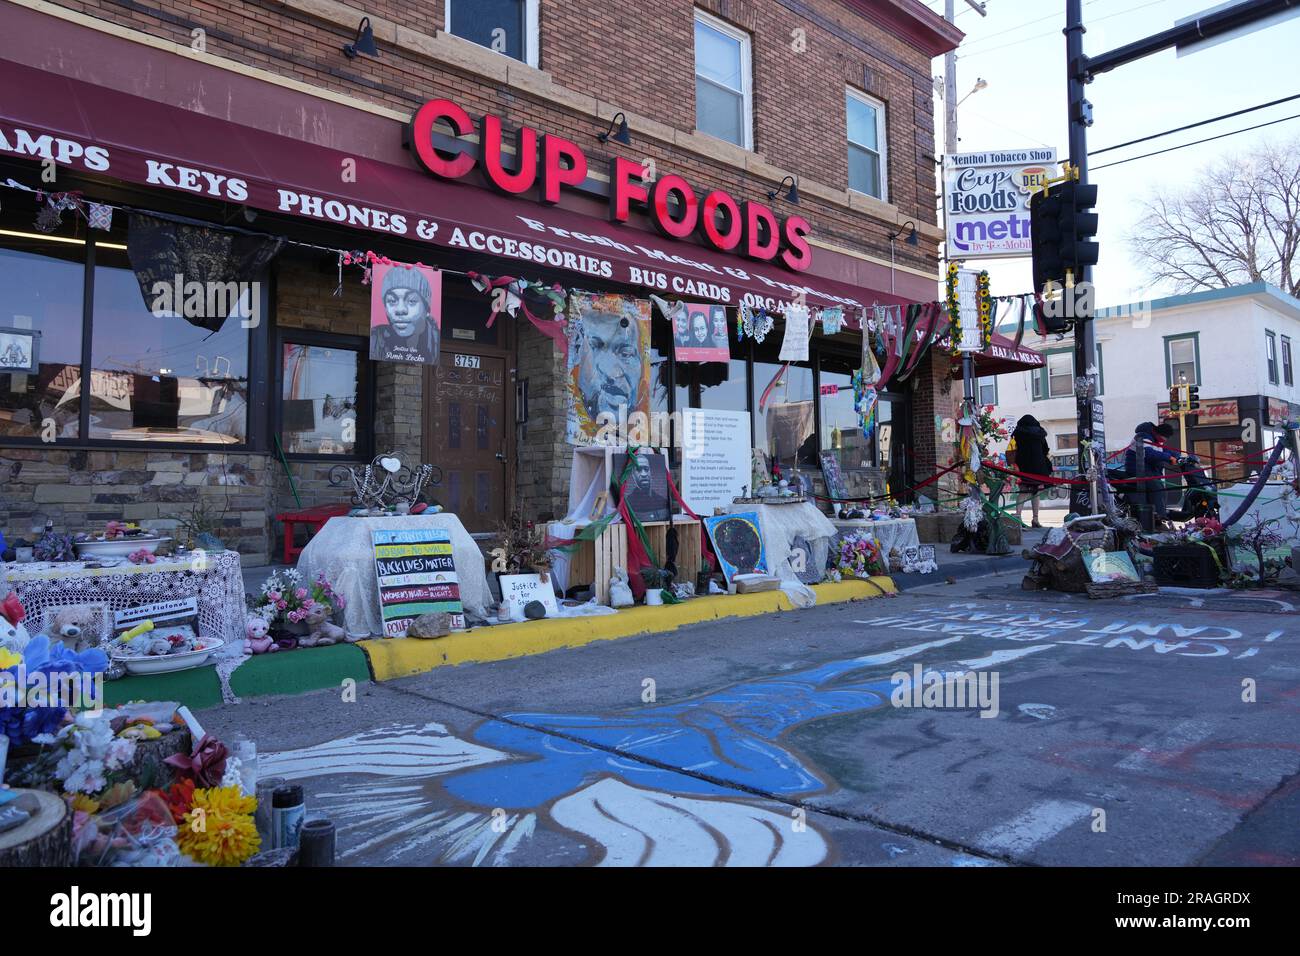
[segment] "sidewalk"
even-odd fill
[[[701,597],[676,605],[628,608],[609,615],[549,619],[475,628],[434,640],[406,639],[386,640],[380,639],[260,655],[246,659],[230,676],[230,690],[240,698],[290,694],[346,686],[345,682],[386,681],[463,663],[496,661],[638,635],[666,633],[694,624],[796,610],[782,590],[746,594]],[[214,667],[206,666],[168,674],[126,677],[105,684],[105,699],[108,707],[136,699],[176,700],[196,710],[222,704],[222,685]],[[870,599],[898,593],[889,576],[814,585],[818,605]],[[245,568],[245,588],[256,590],[274,567]]]
[[[1059,526],[1060,520],[1049,526],[1051,512],[1045,510],[1042,514],[1046,526],[1041,529],[1023,528],[1022,544],[1010,546],[1009,554],[998,556],[965,552],[952,554],[947,543],[935,544],[935,559],[939,566],[938,571],[927,574],[911,573],[896,573],[891,576],[900,590],[904,591],[922,586],[945,582],[949,579],[961,580],[990,574],[1012,572],[1023,573],[1029,570],[1030,563],[1023,558],[1021,552],[1039,543],[1054,526]],[[1058,512],[1063,518],[1064,512]]]

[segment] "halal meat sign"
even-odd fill
[[[702,196],[680,175],[663,175],[647,183],[642,166],[621,156],[609,161],[609,219],[626,224],[633,208],[644,209],[657,231],[668,237],[683,240],[696,235],[707,245],[722,252],[740,254],[759,261],[777,261],[794,271],[806,271],[811,264],[810,225],[802,216],[779,217],[764,203],[736,199],[722,189],[709,191]],[[410,126],[410,143],[421,164],[431,173],[449,179],[462,179],[479,167],[491,185],[507,195],[522,196],[535,189],[538,202],[557,204],[562,186],[581,187],[588,175],[588,161],[580,146],[569,140],[524,126],[515,133],[515,169],[506,169],[505,132],[501,117],[486,113],[476,124],[465,110],[448,99],[429,100],[414,114]],[[434,134],[437,123],[446,122],[458,137],[478,132],[481,149],[478,157],[468,152],[449,153],[435,145]]]

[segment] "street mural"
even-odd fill
[[[642,706],[605,714],[522,712],[486,719],[462,738],[441,724],[397,725],[260,758],[262,773],[295,779],[330,778],[326,791],[312,794],[313,808],[337,824],[342,858],[377,850],[390,860],[418,851],[436,862],[506,866],[513,852],[545,830],[576,836],[589,861],[602,865],[816,865],[832,858],[832,842],[813,820],[801,820],[795,805],[836,785],[784,741],[791,730],[812,721],[888,708],[895,685],[887,666],[926,654],[959,657],[951,646],[974,636],[1016,642],[926,673],[952,678],[1074,645],[1178,657],[1248,658],[1287,634],[1280,628],[1256,639],[1226,625],[1136,621],[1093,625],[1085,615],[1055,610],[1036,612],[959,602],[942,609],[857,621],[873,631],[926,632],[935,640],[745,681],[690,700]],[[1052,703],[1024,703],[1014,714],[1031,722],[1057,720]]]
[[[792,728],[812,720],[872,710],[888,705],[894,685],[888,676],[864,673],[961,640],[949,638],[743,682],[690,701],[648,706],[610,715],[516,713],[481,722],[466,742],[439,724],[394,726],[306,748],[260,756],[261,772],[293,779],[324,776],[345,778],[342,784],[312,796],[314,809],[336,821],[344,858],[381,846],[393,857],[426,847],[443,863],[506,864],[512,851],[533,834],[540,818],[585,839],[601,865],[815,865],[830,857],[830,843],[814,822],[797,821],[792,809],[771,810],[771,801],[738,797],[738,787],[794,800],[825,791],[831,784],[780,741]],[[1003,653],[965,663],[973,669],[1006,659]]]

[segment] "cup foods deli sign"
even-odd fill
[[[989,151],[948,155],[944,157],[944,193],[947,251],[949,259],[971,259],[1028,256],[1031,251],[1030,236],[1029,201],[1031,194],[1056,173],[1056,151],[1053,147],[1040,149]]]
[[[759,260],[777,262],[794,271],[806,271],[811,264],[810,225],[802,216],[779,217],[764,203],[736,199],[721,189],[698,191],[679,175],[662,175],[648,182],[641,164],[617,156],[609,162],[609,220],[626,224],[633,207],[644,207],[654,227],[665,237],[684,240],[694,235],[714,249]],[[588,161],[581,147],[569,140],[522,125],[514,137],[514,157],[504,150],[505,130],[501,117],[486,113],[476,123],[464,109],[446,98],[426,102],[413,116],[409,129],[411,147],[421,164],[433,174],[450,179],[463,178],[479,168],[493,188],[511,196],[533,193],[542,204],[558,204],[561,187],[580,188],[588,178]],[[433,137],[438,123],[448,124],[458,137],[478,131],[481,155],[440,150]]]

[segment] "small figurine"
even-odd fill
[[[299,640],[299,646],[307,647],[332,645],[346,640],[346,631],[328,620],[329,613],[325,607],[317,606],[307,613],[304,622],[310,630],[307,636]]]
[[[244,653],[251,655],[273,652],[280,650],[275,641],[269,634],[270,627],[268,622],[262,617],[255,615],[248,615],[246,622],[246,637],[244,643]]]

